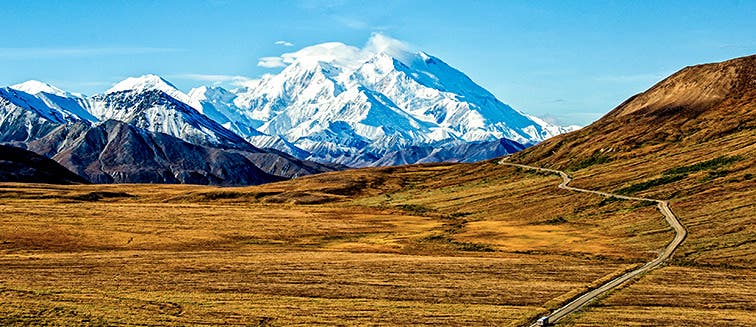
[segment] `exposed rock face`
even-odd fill
[[[502,156],[520,151],[526,148],[524,145],[507,139],[494,140],[496,141],[462,143],[462,144],[443,147],[434,147],[430,146],[422,147],[415,146],[398,151],[391,152],[374,162],[373,166],[388,166],[418,163],[449,162],[473,162],[485,160]]]
[[[45,154],[56,153],[51,157],[66,167],[96,183],[174,183],[228,185],[250,185],[282,180],[283,178],[266,173],[256,166],[247,156],[251,154],[239,150],[214,148],[195,145],[165,134],[150,132],[119,121],[109,120],[93,127],[86,127],[79,124],[61,126],[47,136],[28,143],[29,149]]]

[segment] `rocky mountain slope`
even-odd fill
[[[70,171],[53,160],[37,154],[33,152],[12,146],[0,145],[0,182],[46,183],[51,184],[75,184],[88,183],[88,181],[80,176]]]
[[[260,184],[285,179],[262,171],[250,158],[245,157],[245,152],[203,146],[192,144],[166,134],[152,132],[115,120],[108,120],[92,127],[81,124],[65,125],[58,128],[45,137],[32,141],[27,145],[30,150],[47,155],[82,176],[95,183],[169,183],[231,185],[249,185]]]
[[[515,157],[532,162],[541,162],[566,168],[572,165],[580,166],[585,160],[604,161],[627,158],[637,155],[650,155],[652,151],[661,151],[673,147],[677,148],[726,139],[734,135],[753,135],[756,124],[756,103],[756,56],[749,56],[723,62],[687,67],[658,83],[645,92],[631,97],[596,122],[573,133],[557,136],[537,146],[526,150]]]
[[[185,103],[175,99],[168,93],[181,97],[174,88],[163,80],[152,76],[128,80],[130,89],[118,85],[112,92],[81,101],[82,97],[60,91],[49,85],[36,82],[29,82],[0,90],[0,142],[24,147],[56,160],[64,166],[97,183],[183,183],[225,185],[247,185],[264,183],[299,176],[333,170],[339,168],[304,161],[278,151],[258,149]],[[90,110],[85,114],[78,114],[76,108]]]

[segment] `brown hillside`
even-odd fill
[[[598,306],[588,309],[567,323],[577,325],[604,325],[610,321],[620,324],[654,325],[678,319],[681,315],[702,322],[709,317],[704,314],[696,318],[680,310],[685,307],[709,307],[709,303],[692,296],[724,281],[736,281],[735,276],[744,276],[740,286],[721,294],[736,298],[753,310],[756,304],[736,295],[740,290],[749,291],[744,285],[753,284],[753,270],[756,259],[756,235],[753,230],[756,225],[756,98],[756,55],[723,62],[687,67],[655,85],[647,91],[630,98],[598,121],[578,131],[556,137],[513,156],[510,160],[571,171],[576,186],[670,200],[672,210],[676,212],[688,230],[688,237],[675,255],[672,265],[652,273],[641,281],[611,295]],[[716,312],[724,312],[729,308],[723,304]]]
[[[541,163],[564,168],[580,168],[582,162],[592,157],[596,158],[619,159],[642,155],[671,146],[682,147],[725,138],[729,135],[740,133],[752,140],[756,132],[756,54],[723,62],[686,67],[642,93],[630,98],[596,122],[578,131],[556,137],[520,153],[515,157],[524,162]]]
[[[744,227],[756,225],[755,205],[756,173],[756,55],[718,63],[693,66],[683,69],[644,92],[629,99],[596,122],[579,131],[560,136],[515,155],[512,160],[574,171],[577,186],[670,199],[689,227],[691,236],[684,248],[688,260],[711,264],[750,265],[756,250],[755,236]]]

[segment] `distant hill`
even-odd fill
[[[0,182],[46,183],[55,184],[70,184],[89,183],[86,179],[70,171],[53,160],[47,158],[30,151],[25,150],[17,147],[0,145]]]

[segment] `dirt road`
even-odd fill
[[[573,180],[568,174],[562,171],[531,166],[506,162],[505,159],[498,164],[555,173],[562,177],[562,181],[558,187],[564,189],[577,192],[590,193],[608,197],[612,197],[629,200],[646,201],[652,201],[657,203],[657,206],[669,224],[675,230],[675,236],[671,242],[665,247],[658,257],[638,268],[611,280],[596,288],[586,292],[565,305],[538,320],[551,324],[555,323],[567,315],[577,310],[586,305],[601,295],[617,287],[627,281],[652,269],[657,267],[669,259],[674,252],[685,239],[687,232],[679,220],[670,209],[667,201],[648,198],[627,196],[598,191],[584,189],[567,186]],[[530,326],[539,326],[538,322]]]

